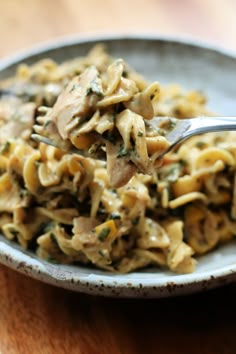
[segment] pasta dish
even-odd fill
[[[20,64],[14,76],[0,82],[0,227],[2,235],[11,240],[16,240],[23,247],[35,251],[38,256],[52,262],[93,265],[106,271],[126,273],[149,266],[160,266],[179,273],[191,273],[196,269],[196,257],[212,250],[222,243],[231,240],[236,233],[236,136],[234,132],[210,133],[189,139],[163,157],[161,164],[158,157],[169,145],[164,133],[173,128],[172,116],[179,119],[192,118],[201,115],[209,115],[205,94],[198,91],[186,91],[176,84],[164,86],[156,82],[150,84],[121,59],[113,59],[102,45],[97,45],[85,56],[59,63],[47,58],[32,65]],[[39,133],[58,142],[58,147],[36,142],[31,137],[37,120],[36,128]],[[168,117],[160,128],[151,124],[152,117]],[[74,146],[86,156],[69,152]]]

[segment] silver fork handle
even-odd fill
[[[166,137],[170,144],[170,146],[162,153],[160,155],[157,159],[161,159],[165,154],[171,150],[177,145],[187,139],[195,135],[211,132],[227,131],[231,131],[236,130],[236,117],[211,117],[213,116],[208,117],[202,116],[204,117],[199,117],[191,119],[185,119],[181,120],[177,119],[175,121],[175,126],[173,130],[167,133]]]
[[[190,120],[191,123],[188,130],[186,132],[186,136],[188,137],[199,134],[210,132],[229,131],[236,130],[236,117],[200,117],[196,118]]]

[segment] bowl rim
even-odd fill
[[[52,39],[21,49],[0,58],[0,71],[1,71],[14,64],[34,55],[39,55],[49,50],[54,50],[79,44],[84,44],[96,42],[100,42],[124,40],[133,40],[160,41],[185,45],[208,50],[236,59],[236,50],[231,49],[214,42],[200,39],[192,36],[184,35],[159,34],[154,32],[137,32],[133,33],[115,32],[106,33],[100,32],[102,33],[86,34],[78,34],[62,36]]]

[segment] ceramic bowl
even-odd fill
[[[203,91],[209,99],[209,108],[213,111],[223,115],[236,115],[236,57],[231,53],[207,45],[185,40],[139,35],[135,36],[114,36],[91,38],[77,38],[67,39],[35,48],[10,58],[5,59],[0,62],[0,80],[13,74],[18,63],[23,62],[32,63],[42,58],[49,57],[61,61],[85,54],[95,43],[105,43],[110,53],[115,57],[122,57],[149,80],[157,80],[161,83],[168,83],[177,82],[187,89],[194,89]],[[162,269],[151,268],[125,275],[116,275],[83,266],[62,265],[52,264],[40,259],[34,254],[21,248],[16,243],[10,242],[0,235],[0,262],[12,268],[38,280],[61,287],[85,293],[121,297],[162,297],[185,294],[208,289],[234,281],[236,277],[236,241],[220,247],[208,254],[199,258],[197,269],[194,273],[186,275],[177,275]]]

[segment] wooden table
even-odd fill
[[[236,353],[236,284],[202,294],[185,297],[159,300],[119,300],[82,295],[53,287],[28,278],[0,265],[0,354],[7,354],[107,354],[157,354],[219,354]],[[236,49],[236,23],[235,19],[236,7],[236,0],[129,0],[85,0],[0,0],[0,28],[1,38],[0,57],[37,43],[65,35],[78,33],[119,31],[126,32],[144,31],[180,35],[187,35],[215,42],[231,49]]]

